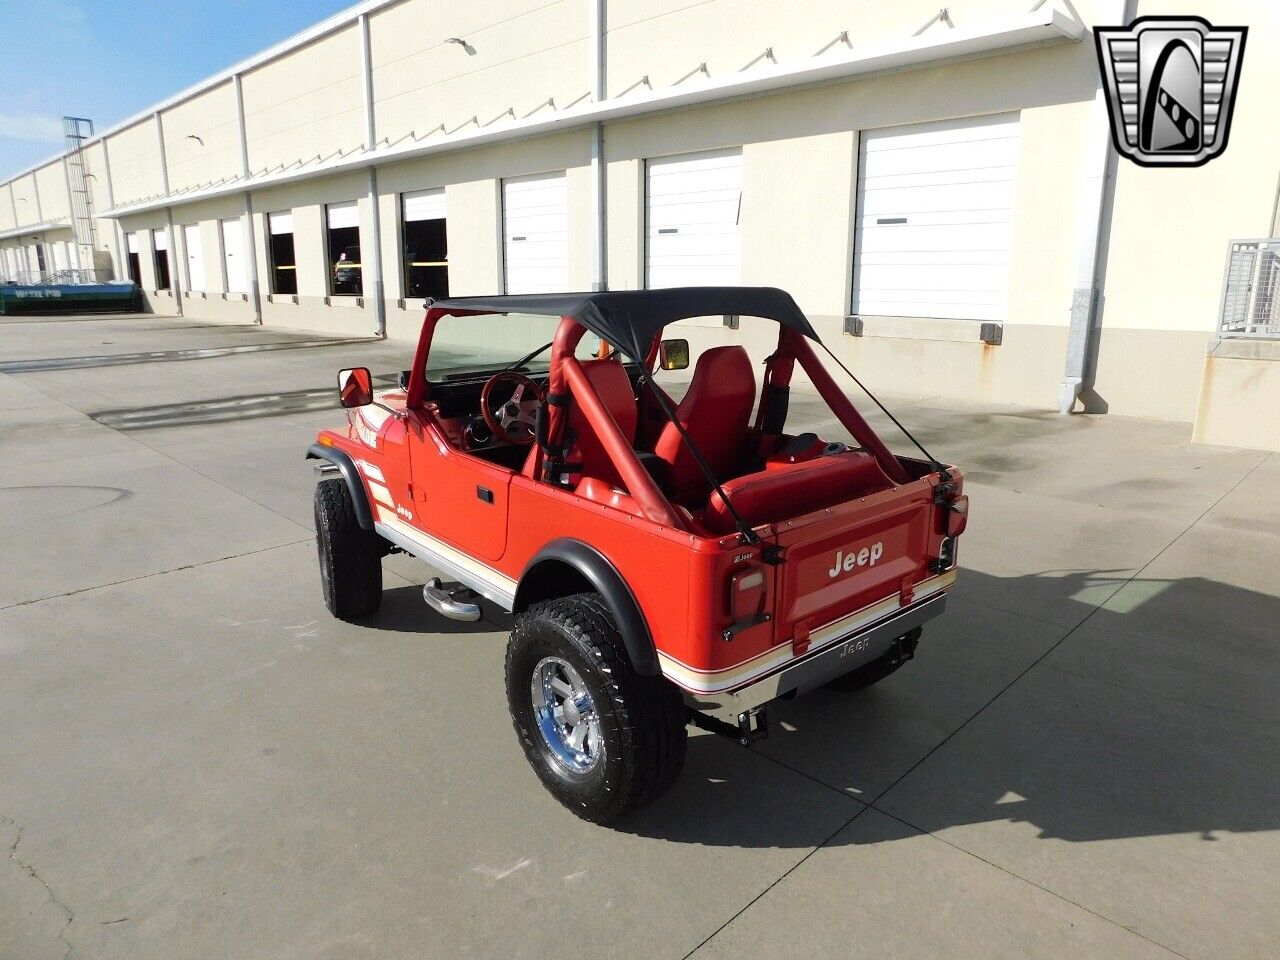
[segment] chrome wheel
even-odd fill
[[[592,698],[582,678],[573,666],[560,657],[545,657],[534,668],[531,685],[531,693],[534,715],[541,735],[557,764],[567,772],[578,775],[584,774],[593,769],[604,755],[604,742],[601,734],[599,718]]]

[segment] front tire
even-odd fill
[[[363,529],[356,518],[350,491],[345,481],[337,477],[319,481],[314,496],[316,538],[322,589],[325,604],[333,616],[344,621],[352,622],[376,612],[380,606],[382,595],[382,559],[385,541],[374,532]]]
[[[548,791],[579,818],[605,825],[657,799],[674,783],[683,765],[687,744],[686,711],[679,692],[664,678],[639,676],[631,665],[611,613],[599,594],[584,593],[538,603],[520,616],[511,635],[506,654],[506,689],[514,727],[527,759]]]

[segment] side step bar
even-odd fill
[[[431,578],[423,588],[423,599],[435,611],[448,618],[460,621],[473,622],[481,619],[481,609],[476,601],[479,596],[461,584],[453,583],[446,585],[438,578]]]

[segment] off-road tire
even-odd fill
[[[339,478],[323,479],[317,484],[314,499],[316,538],[322,589],[325,605],[334,617],[351,623],[379,610],[382,596],[382,572],[381,559],[385,552],[385,541],[374,532],[363,529],[357,521],[350,492],[345,481]]]
[[[917,627],[898,640],[898,644],[886,654],[875,660],[830,681],[827,685],[833,689],[847,692],[860,690],[872,686],[894,673],[912,658],[922,632],[921,628]]]
[[[598,824],[607,824],[655,800],[670,788],[682,770],[687,748],[686,708],[677,689],[662,677],[641,677],[632,667],[613,616],[599,594],[582,593],[535,604],[517,619],[507,647],[505,672],[508,701],[517,738],[535,772],[552,795],[577,816]],[[604,744],[603,755],[593,768],[582,774],[571,773],[556,763],[535,718],[530,686],[538,663],[546,657],[558,657],[569,663],[582,678],[594,703]]]

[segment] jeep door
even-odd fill
[[[410,420],[410,462],[414,517],[411,522],[427,535],[444,541],[470,555],[493,562],[500,559],[506,549],[508,510],[508,490],[512,474],[510,470],[474,457],[453,447],[421,418],[415,417]]]

